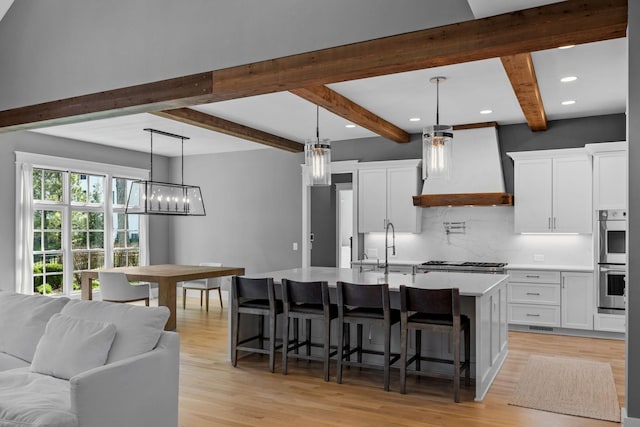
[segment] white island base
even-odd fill
[[[507,304],[506,285],[508,276],[496,274],[434,272],[414,274],[389,273],[386,277],[383,273],[373,272],[360,272],[356,269],[341,269],[325,267],[309,267],[277,271],[251,275],[250,277],[272,277],[277,284],[284,278],[299,281],[327,281],[332,291],[331,300],[335,303],[335,287],[337,281],[366,284],[389,283],[392,308],[399,308],[399,297],[398,290],[400,285],[434,289],[459,287],[461,298],[461,311],[471,319],[471,375],[475,380],[475,401],[482,401],[506,358],[508,351]],[[449,335],[437,333],[423,334],[422,355],[453,360]],[[382,350],[382,331],[372,327],[368,332],[365,328],[365,346]],[[438,376],[451,376],[451,366],[433,363],[423,363],[422,371],[431,371]],[[392,352],[399,352],[399,324],[392,327]],[[254,328],[247,326],[247,322],[241,322],[241,336],[248,336],[255,333]],[[410,355],[414,350],[415,344],[411,333],[409,345]],[[320,330],[312,329],[312,338],[321,338]],[[332,337],[337,337],[333,323]],[[282,330],[279,318],[278,330]]]

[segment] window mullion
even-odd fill
[[[63,186],[62,215],[62,242],[63,264],[63,295],[70,296],[73,290],[73,255],[71,245],[72,240],[70,198],[70,175],[68,171],[62,172],[63,180]]]

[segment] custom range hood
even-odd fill
[[[474,129],[454,130],[454,140],[452,144],[452,167],[449,179],[428,178],[424,181],[421,195],[412,197],[414,206],[426,207],[447,206],[484,206],[513,205],[513,196],[505,192],[505,187],[496,127],[483,127]]]

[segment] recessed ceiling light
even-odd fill
[[[575,76],[567,76],[560,79],[561,82],[572,82],[577,80],[577,77]]]
[[[576,101],[574,100],[567,100],[560,103],[563,105],[572,105],[576,103]]]
[[[568,45],[564,46],[558,47],[558,49],[569,49],[574,47],[576,45]]]
[[[480,114],[486,115],[487,114],[490,114],[494,111],[490,109],[484,109],[486,110],[482,110],[481,109]]]
[[[408,120],[412,122],[417,122],[421,120],[421,118],[417,117],[413,117]]]
[[[348,124],[344,126],[347,128],[354,128],[357,126],[354,124]]]

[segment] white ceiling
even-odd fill
[[[456,124],[495,121],[502,125],[526,122],[499,58],[333,84],[329,87],[408,132],[415,133],[435,121],[435,85],[428,82],[431,77],[439,75],[447,77],[447,81],[440,84],[440,123]],[[548,120],[554,120],[624,112],[626,106],[627,72],[626,38],[576,46],[570,49],[556,49],[532,53],[535,68]],[[149,152],[149,134],[142,129],[149,127],[190,137],[184,148],[185,155],[193,155],[269,148],[263,145],[147,114],[136,115],[40,129],[36,132],[141,151]],[[287,92],[283,92],[197,106],[194,109],[300,142],[315,135],[315,105]],[[349,129],[347,120],[321,109],[320,118],[320,136],[336,141],[375,136],[372,132],[360,127]],[[475,17],[482,17],[554,2],[535,0],[468,0]],[[169,156],[180,156],[180,144],[173,139],[157,136],[154,140],[154,153]],[[577,76],[577,81],[561,84],[560,77]],[[566,100],[575,100],[576,104],[565,106],[560,103]],[[409,122],[410,117],[421,117],[421,122]],[[482,115],[480,110],[491,109],[494,113]]]

